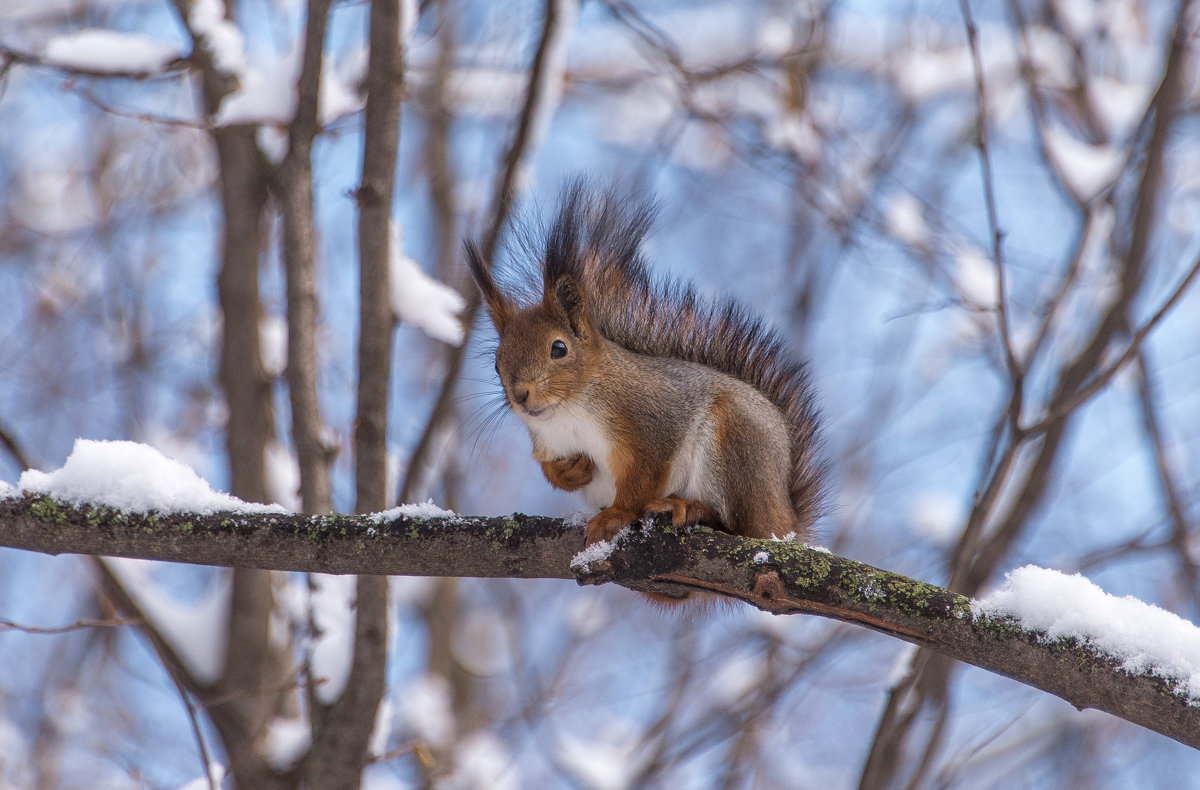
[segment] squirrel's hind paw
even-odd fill
[[[589,546],[594,543],[602,540],[609,541],[615,538],[618,533],[638,517],[638,514],[615,507],[608,507],[596,514],[588,523],[585,530],[585,546]]]
[[[646,507],[646,514],[671,513],[672,526],[691,526],[699,524],[714,527],[719,527],[721,523],[719,515],[709,506],[698,500],[687,500],[674,495],[652,500]]]

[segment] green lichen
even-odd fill
[[[975,628],[994,636],[1007,639],[1017,637],[1021,635],[1036,635],[1035,633],[1022,628],[1019,622],[1010,616],[1005,615],[980,614],[973,616],[973,624]],[[972,615],[968,604],[968,615]]]
[[[485,528],[484,535],[491,550],[497,552],[503,551],[512,541],[520,529],[520,525],[514,517],[505,517],[496,525],[490,525]]]
[[[68,517],[64,507],[54,500],[48,497],[39,497],[30,504],[30,512],[40,520],[61,525],[68,523]]]
[[[833,570],[832,555],[813,550],[801,544],[784,541],[764,541],[755,541],[747,548],[746,563],[752,563],[754,555],[761,551],[767,551],[771,562],[787,570],[787,583],[806,590],[816,589],[824,585]]]
[[[970,613],[969,599],[930,584],[879,570],[878,574],[886,578],[885,586],[890,604],[904,614],[916,617],[961,617]]]
[[[310,518],[307,523],[307,527],[305,531],[308,540],[314,542],[318,542],[328,537],[328,533],[321,521],[316,518]]]

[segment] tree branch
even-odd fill
[[[1047,639],[1044,634],[1023,630],[1008,616],[973,615],[967,596],[795,543],[745,539],[704,529],[676,530],[660,524],[655,530],[630,529],[609,556],[575,572],[569,563],[582,544],[582,529],[558,519],[534,516],[415,518],[404,517],[219,514],[128,514],[103,507],[66,505],[42,495],[0,500],[0,545],[51,554],[68,553],[103,554],[192,563],[332,573],[577,579],[586,584],[614,582],[633,589],[665,591],[687,588],[738,599],[775,614],[815,614],[871,628],[1052,693],[1080,708],[1098,708],[1200,749],[1200,706],[1191,706],[1164,678],[1121,670],[1118,660],[1072,638]]]
[[[332,0],[309,0],[295,115],[289,127],[289,149],[278,171],[274,192],[282,214],[283,253],[286,275],[288,338],[286,374],[292,413],[292,432],[300,468],[300,491],[303,508],[310,512],[326,513],[333,510],[328,467],[333,451],[326,440],[317,391],[318,367],[316,328],[319,310],[316,288],[313,167],[312,148],[319,129],[318,111],[324,42]]]

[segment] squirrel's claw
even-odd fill
[[[609,541],[615,538],[618,533],[638,517],[638,514],[615,507],[607,507],[595,515],[588,523],[585,529],[585,546],[589,546],[594,543],[602,540]]]
[[[588,485],[593,480],[595,465],[591,458],[581,453],[567,458],[563,458],[541,463],[544,475],[553,486],[568,491],[573,491]]]
[[[646,514],[670,513],[673,526],[681,527],[701,524],[716,527],[721,523],[718,515],[709,505],[697,500],[686,500],[674,495],[652,500],[646,507]]]

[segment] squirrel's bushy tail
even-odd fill
[[[580,180],[567,185],[558,215],[548,233],[543,258],[544,283],[548,290],[564,274],[578,279],[588,297],[593,322],[605,338],[635,352],[688,360],[720,371],[753,385],[782,411],[790,428],[791,466],[790,500],[800,528],[807,532],[823,506],[825,470],[819,456],[819,419],[805,364],[789,355],[778,335],[732,300],[710,300],[699,297],[689,285],[648,274],[640,246],[656,216],[654,203],[621,196],[614,190],[599,190]]]

